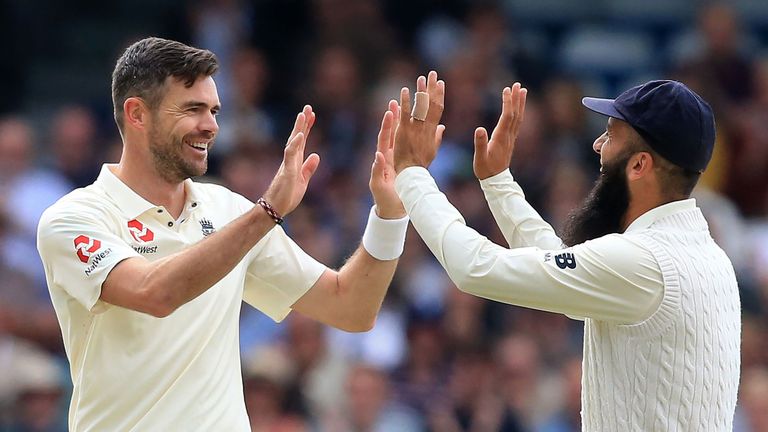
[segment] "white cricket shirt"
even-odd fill
[[[638,217],[623,234],[611,234],[565,249],[553,230],[527,202],[508,170],[480,182],[490,208],[512,250],[496,245],[465,225],[463,218],[439,190],[426,168],[409,167],[396,176],[396,189],[417,231],[461,291],[502,302],[585,318],[584,363],[582,385],[582,428],[586,431],[731,431],[735,407],[740,363],[740,307],[738,289],[731,261],[712,239],[703,217],[692,199],[664,204]]]
[[[239,313],[243,299],[277,321],[282,320],[296,301],[315,283],[326,268],[304,252],[277,226],[268,232],[235,268],[215,285],[164,319],[108,304],[99,299],[102,284],[113,267],[125,258],[141,256],[152,261],[174,254],[200,241],[253,207],[253,203],[221,186],[185,181],[187,201],[181,216],[175,221],[164,208],[153,205],[134,192],[113,174],[109,165],[104,165],[98,178],[92,185],[72,192],[45,211],[38,226],[38,248],[43,261],[50,293],[62,331],[74,386],[69,415],[69,430],[74,431],[212,431],[250,431],[243,398],[238,337]],[[227,250],[209,250],[212,255]]]

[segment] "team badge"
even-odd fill
[[[211,221],[207,219],[202,219],[198,222],[200,223],[203,236],[207,236],[215,232],[216,231]]]

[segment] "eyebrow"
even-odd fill
[[[188,101],[183,103],[179,106],[183,109],[196,108],[207,108],[209,105],[203,102],[197,101]],[[217,104],[210,108],[212,110],[217,112],[221,110],[221,105]]]

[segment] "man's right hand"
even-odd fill
[[[304,156],[305,144],[315,120],[315,115],[311,106],[306,105],[303,110],[298,114],[292,131],[288,139],[284,152],[284,157],[276,175],[263,197],[281,216],[285,216],[296,208],[305,194],[309,181],[319,165],[320,157],[315,153],[310,154],[305,161]]]
[[[502,113],[489,141],[486,129],[480,126],[476,129],[474,137],[475,150],[473,164],[475,176],[481,180],[491,177],[509,168],[516,138],[518,134],[524,117],[527,89],[521,87],[520,83],[515,83],[511,88],[505,87],[502,94]]]

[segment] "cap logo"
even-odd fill
[[[74,239],[74,244],[77,255],[81,262],[86,263],[89,261],[91,255],[99,250],[101,246],[100,240],[94,239],[84,235],[80,235]]]
[[[146,227],[138,220],[135,219],[128,222],[127,224],[129,232],[134,239],[135,240],[140,243],[151,242],[154,238],[154,233],[150,229]]]

